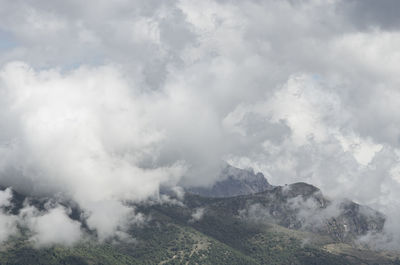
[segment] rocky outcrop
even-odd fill
[[[261,172],[256,174],[251,170],[239,169],[228,165],[222,172],[219,180],[210,188],[193,188],[185,190],[190,193],[200,195],[204,197],[220,198],[225,200],[215,201],[218,206],[216,211],[228,211],[232,214],[239,213],[259,222],[274,222],[287,228],[307,230],[316,233],[328,235],[336,241],[343,242],[349,242],[368,233],[377,233],[382,231],[385,221],[384,215],[366,206],[360,205],[349,200],[331,200],[325,197],[317,187],[303,182],[282,186],[271,186]]]
[[[366,206],[360,205],[349,200],[338,200],[334,201],[326,198],[319,189],[312,185],[304,183],[297,183],[289,185],[276,187],[258,194],[248,196],[248,201],[263,208],[264,212],[268,213],[270,218],[279,224],[288,228],[306,230],[322,234],[327,234],[337,241],[344,242],[349,242],[360,236],[370,233],[377,233],[382,231],[385,221],[384,215]],[[249,208],[251,205],[247,204],[245,207]]]
[[[231,197],[235,196],[242,195],[252,194],[260,192],[273,188],[268,182],[262,173],[255,174],[252,169],[246,170],[237,168],[227,165],[222,171],[218,181],[214,185],[210,187],[200,187],[190,188],[186,189],[188,192],[199,195],[207,197]]]

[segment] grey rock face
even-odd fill
[[[228,210],[233,214],[240,212],[246,214],[255,220],[265,222],[275,222],[290,229],[302,229],[328,235],[338,242],[349,242],[362,235],[382,231],[385,221],[384,215],[366,206],[360,205],[348,200],[334,201],[328,200],[316,186],[301,182],[283,186],[271,186],[261,173],[256,174],[251,170],[239,169],[228,165],[221,173],[220,180],[211,187],[207,188],[193,188],[185,190],[190,193],[200,195],[205,197],[224,198],[220,203],[218,212]]]
[[[273,186],[268,183],[268,182],[262,173],[255,174],[253,170],[245,170],[233,167],[229,165],[225,168],[224,168],[219,177],[220,180],[215,183],[212,187],[206,188],[202,187],[192,188],[187,189],[188,192],[199,195],[207,197],[231,197],[235,196],[242,195],[252,194],[264,191],[272,188]]]
[[[332,201],[323,196],[320,190],[314,186],[304,183],[295,183],[290,185],[276,187],[271,190],[256,194],[247,199],[247,205],[243,208],[248,209],[253,205],[257,205],[258,211],[262,210],[268,213],[269,217],[279,224],[288,228],[297,229],[302,229],[314,232],[328,235],[337,241],[344,242],[349,242],[360,236],[370,233],[377,233],[382,231],[385,221],[384,215],[366,206],[360,205],[348,200]]]

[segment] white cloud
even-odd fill
[[[59,205],[43,213],[38,212],[36,208],[32,207],[26,207],[20,212],[24,222],[33,234],[30,239],[37,247],[47,247],[56,244],[60,244],[70,246],[78,242],[83,234],[81,230],[81,223],[73,220],[69,218],[67,209]]]
[[[7,189],[0,191],[0,207],[6,207],[11,205],[12,193],[12,192],[11,188],[7,188]]]
[[[203,217],[206,211],[206,209],[204,208],[196,208],[194,212],[192,213],[191,217],[190,222],[195,222],[200,221]]]
[[[15,216],[9,215],[2,213],[0,213],[0,243],[2,243],[5,241],[11,236],[16,234],[18,230],[17,229],[17,219]]]
[[[364,14],[347,1],[233,1],[211,0],[199,2],[189,0],[147,1],[69,1],[65,3],[43,0],[33,2],[0,0],[0,30],[7,33],[9,45],[0,51],[0,183],[33,193],[61,193],[77,201],[79,205],[94,216],[99,205],[115,204],[122,219],[126,216],[123,200],[141,200],[158,192],[159,185],[208,185],[214,181],[223,158],[243,167],[252,166],[261,171],[275,184],[304,180],[320,186],[325,193],[342,195],[384,210],[389,202],[400,208],[398,165],[399,138],[400,134],[398,56],[399,28],[395,26],[396,16],[383,16],[378,12],[384,7],[375,8],[371,1],[356,2],[367,10]],[[104,224],[91,218],[92,226],[105,229],[104,237],[117,229],[119,222]],[[372,14],[371,25],[359,26],[366,13]]]
[[[1,207],[0,214],[0,243],[4,242],[5,241],[12,235],[16,234],[17,232],[17,219],[16,217],[5,212],[3,208],[11,205],[12,194],[12,190],[9,188],[5,189],[7,190],[1,190],[0,193],[0,209]]]
[[[25,64],[14,63],[9,65],[1,72],[2,114],[5,118],[0,122],[4,124],[12,119],[15,126],[9,126],[10,131],[1,136],[3,143],[10,143],[1,147],[2,171],[2,184],[11,185],[19,190],[34,194],[61,193],[77,202],[85,210],[92,211],[91,205],[108,206],[102,202],[110,201],[129,211],[118,201],[125,200],[141,200],[157,192],[161,183],[176,182],[185,170],[185,166],[177,160],[168,165],[155,167],[151,166],[143,167],[143,163],[157,159],[158,149],[163,137],[163,133],[155,129],[146,116],[145,101],[141,101],[112,67],[102,67],[94,69],[81,68],[64,75],[56,71],[35,72]],[[107,234],[110,229],[101,225],[93,225],[100,229],[105,228]],[[98,211],[94,211],[89,223],[93,222]],[[117,214],[126,215],[117,211],[113,216],[119,218]]]
[[[100,202],[92,203],[89,205],[85,205],[88,210],[87,224],[89,228],[95,230],[97,233],[98,239],[101,241],[111,238],[115,236],[126,238],[130,237],[126,232],[130,225],[138,225],[142,224],[145,220],[144,216],[140,214],[135,214],[132,208],[124,205],[117,201],[102,201]]]

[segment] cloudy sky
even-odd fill
[[[396,0],[203,0],[128,0],[104,1],[0,0],[0,184],[33,194],[61,194],[73,199],[89,213],[88,226],[102,229],[105,238],[116,224],[101,222],[102,214],[129,215],[121,200],[142,200],[156,193],[160,185],[178,186],[212,185],[223,160],[242,168],[251,167],[261,172],[275,185],[303,181],[316,185],[330,197],[346,197],[381,210],[396,220],[400,207],[400,19],[400,2]],[[60,207],[55,207],[48,216],[38,216],[28,208],[25,215],[36,216],[33,224],[39,231],[42,218],[57,220],[66,214]],[[68,223],[73,231],[76,224]]]

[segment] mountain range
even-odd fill
[[[28,239],[24,231],[5,242],[0,250],[0,264],[176,264],[341,264],[400,264],[400,253],[372,249],[366,245],[361,243],[360,238],[382,232],[385,224],[385,215],[366,206],[360,205],[349,200],[333,200],[326,198],[318,188],[306,183],[297,183],[281,186],[272,186],[262,174],[227,166],[222,172],[220,178],[213,186],[205,188],[187,188],[183,196],[170,191],[160,195],[160,198],[138,203],[129,203],[148,220],[142,225],[132,225],[128,232],[135,240],[125,241],[107,241],[85,240],[72,247],[59,245],[43,248],[36,248]],[[6,211],[17,215],[26,197],[14,190],[12,205]],[[71,206],[70,218],[81,220],[80,210]],[[45,205],[47,198],[34,198],[30,200],[38,207]]]

